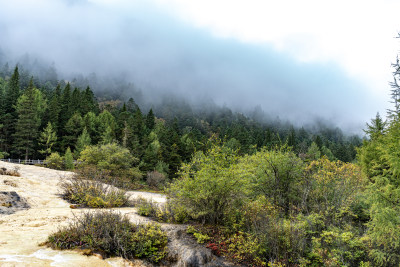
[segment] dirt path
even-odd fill
[[[12,207],[8,208],[11,214],[5,214],[0,214],[0,266],[143,266],[140,261],[131,263],[120,258],[114,258],[103,260],[95,256],[85,256],[73,251],[56,251],[37,245],[46,240],[49,235],[57,230],[60,226],[65,225],[75,216],[85,211],[81,209],[77,210],[71,209],[69,203],[61,199],[58,194],[58,184],[60,180],[72,174],[71,173],[34,166],[20,165],[3,162],[0,162],[0,168],[4,167],[12,171],[15,167],[19,168],[20,177],[0,175],[0,192],[5,191],[7,192],[14,191],[29,204],[30,208],[26,209],[18,210],[12,213]],[[147,219],[137,215],[135,208],[123,208],[118,210],[123,214],[128,214],[132,221],[139,223],[147,221]],[[139,195],[144,198],[150,198],[154,201],[165,202],[165,197],[159,194],[155,194],[139,192],[130,192],[130,194],[135,196]]]

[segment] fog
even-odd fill
[[[193,102],[203,99],[211,99],[219,105],[225,105],[239,111],[248,111],[260,106],[264,112],[272,116],[288,119],[296,123],[307,123],[318,118],[329,121],[351,131],[359,131],[379,109],[375,96],[365,82],[350,76],[333,62],[313,63],[300,62],[267,44],[247,44],[236,39],[218,37],[206,30],[189,25],[151,1],[117,1],[112,5],[96,2],[73,0],[41,0],[37,1],[21,0],[0,0],[0,47],[4,61],[16,62],[26,54],[55,66],[59,77],[69,77],[94,73],[99,77],[122,77],[142,90],[143,95],[150,101],[158,102],[158,97],[170,93],[184,97]]]

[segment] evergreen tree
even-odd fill
[[[144,130],[145,125],[143,120],[143,116],[141,111],[139,107],[138,107],[135,112],[133,118],[133,128],[132,126],[135,135],[138,137],[139,141],[142,141]]]
[[[292,147],[293,150],[296,150],[296,134],[294,129],[292,125],[290,128],[290,131],[287,138],[287,142],[288,146]]]
[[[80,154],[87,146],[91,145],[91,139],[86,127],[84,127],[84,128],[81,135],[78,137],[76,146],[74,154],[75,154],[75,158],[79,158]]]
[[[18,115],[15,108],[16,108],[17,102],[20,95],[20,80],[18,66],[16,66],[12,75],[5,89],[3,104],[4,106],[4,113],[0,114],[0,120],[3,125],[0,135],[2,136],[2,149],[7,152],[10,152],[13,141],[13,135],[15,131],[15,125]]]
[[[316,135],[315,137],[314,135],[314,141],[317,146],[320,151],[323,145],[322,139],[321,139],[320,135]]]
[[[127,103],[126,107],[128,112],[134,113],[139,107],[138,106],[134,100],[133,98],[130,98]]]
[[[46,127],[41,134],[40,137],[39,141],[41,146],[43,149],[39,151],[39,152],[45,156],[50,155],[52,152],[52,148],[56,142],[57,141],[57,137],[55,129],[53,127],[51,122],[48,122],[47,126]]]
[[[83,105],[82,100],[82,96],[80,91],[76,86],[71,95],[71,108],[74,113],[78,113],[82,115],[84,115],[84,113],[82,113],[82,109],[81,111]]]
[[[12,75],[8,83],[8,85],[6,89],[5,100],[5,105],[6,109],[5,112],[15,114],[15,109],[17,102],[18,99],[20,95],[20,77],[19,73],[18,66],[16,66]]]
[[[66,151],[64,156],[65,168],[67,170],[73,170],[74,168],[74,160],[70,147],[68,147]]]
[[[73,110],[71,106],[71,90],[70,85],[68,82],[62,93],[60,101],[60,111],[59,120],[58,124],[59,136],[63,136],[66,134],[65,131],[65,126],[70,118],[71,118],[73,114]]]
[[[375,119],[373,119],[371,120],[371,124],[366,124],[367,127],[368,128],[363,131],[369,136],[371,140],[377,139],[378,137],[383,135],[385,129],[386,123],[386,122],[382,120],[379,113],[377,113]]]
[[[131,146],[130,145],[131,138],[133,134],[133,133],[132,129],[131,129],[126,121],[124,123],[124,127],[122,131],[122,146],[126,148]]]
[[[143,165],[142,169],[145,171],[151,171],[155,170],[156,166],[159,161],[162,161],[161,146],[157,136],[154,132],[152,132],[149,137],[149,141],[150,143],[147,147],[144,153],[142,160],[142,165]]]
[[[99,109],[98,104],[93,92],[89,86],[88,85],[85,91],[81,93],[82,98],[81,102],[82,102],[81,108],[82,112],[82,114],[87,114],[88,112],[92,112],[96,114],[97,114],[99,113]]]
[[[6,85],[7,85],[6,81],[0,77],[0,124],[2,121],[2,115],[5,114],[6,110],[5,103]]]
[[[91,138],[93,143],[96,144],[99,142],[100,138],[100,136],[98,130],[98,120],[96,115],[92,112],[88,112],[83,118],[83,125],[87,130],[88,133]]]
[[[70,118],[65,126],[65,131],[64,129],[65,134],[63,137],[63,147],[72,147],[72,149],[74,149],[77,142],[78,136],[82,133],[83,127],[83,120],[80,114],[78,113],[74,113],[74,115]]]
[[[61,89],[60,84],[58,84],[49,102],[47,116],[49,122],[51,122],[53,128],[57,131],[58,127],[59,119],[61,108],[60,97],[61,99]]]
[[[307,152],[308,158],[311,160],[317,160],[321,157],[321,153],[320,149],[319,149],[317,144],[314,141],[309,148]]]
[[[40,91],[34,87],[32,78],[27,89],[23,95],[18,99],[17,108],[18,119],[16,125],[16,131],[14,135],[15,141],[14,145],[14,149],[17,155],[24,155],[26,160],[34,151],[35,143],[38,138],[39,132],[39,127],[41,123],[41,119],[46,107],[46,103]]]
[[[155,124],[155,117],[152,109],[150,109],[146,117],[146,122],[145,122],[147,129],[151,130],[150,131],[154,128]]]
[[[108,144],[113,143],[114,139],[114,135],[111,127],[109,126],[107,126],[105,130],[101,135],[101,144],[105,145]]]

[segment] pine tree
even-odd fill
[[[92,113],[98,114],[99,113],[99,109],[98,104],[93,92],[90,88],[88,85],[85,91],[81,93],[82,98],[81,102],[82,102],[81,108],[82,112],[82,114],[85,114],[89,112],[94,112]]]
[[[47,118],[48,116],[48,121],[52,123],[52,127],[57,131],[58,128],[59,118],[61,110],[61,105],[60,101],[61,95],[61,89],[60,84],[58,84],[50,100],[48,107],[48,113]]]
[[[64,156],[65,168],[67,170],[73,170],[74,168],[74,161],[72,153],[70,147],[68,147],[66,151]]]
[[[363,131],[369,136],[371,140],[376,139],[380,136],[382,136],[384,132],[386,124],[386,122],[381,118],[379,113],[377,113],[375,119],[373,119],[371,120],[371,124],[366,124],[367,127],[368,128]]]
[[[83,120],[80,114],[78,113],[74,113],[74,114],[68,121],[65,126],[64,130],[65,134],[63,137],[63,147],[72,147],[74,150],[77,140],[78,136],[82,133],[83,127]]]
[[[151,130],[150,131],[154,128],[155,124],[155,117],[152,109],[150,109],[146,117],[146,122],[145,122],[147,129]]]
[[[131,129],[126,121],[124,123],[124,127],[122,131],[122,146],[126,148],[129,146],[130,141],[133,134],[133,133],[132,129]]]
[[[113,142],[114,141],[114,137],[113,132],[110,126],[107,126],[104,132],[102,133],[101,138],[101,143],[105,145],[105,144],[109,144]]]
[[[41,146],[43,149],[39,151],[39,152],[45,156],[50,155],[52,152],[52,148],[56,142],[57,141],[57,137],[55,129],[53,127],[51,122],[48,122],[47,126],[46,127],[41,134],[40,137],[39,141]]]
[[[319,149],[317,144],[314,142],[313,141],[307,152],[307,155],[310,160],[317,160],[321,157],[321,153],[320,149]]]
[[[16,66],[12,75],[5,89],[4,94],[4,98],[3,102],[4,108],[4,113],[0,114],[1,125],[2,123],[3,125],[0,133],[2,141],[2,149],[7,152],[10,152],[13,141],[13,134],[15,131],[15,124],[18,116],[15,108],[17,104],[18,99],[20,95],[20,80],[18,66]]]
[[[35,143],[38,138],[39,132],[39,127],[41,123],[41,118],[46,107],[46,103],[40,91],[34,87],[32,78],[27,89],[23,95],[18,99],[17,107],[16,111],[18,115],[18,119],[16,124],[14,138],[15,138],[14,149],[17,155],[24,155],[26,160],[34,151]]]
[[[76,86],[71,95],[71,104],[70,108],[72,109],[74,113],[78,113],[82,115],[84,115],[84,113],[82,113],[82,109],[81,111],[83,104],[82,95],[80,91]]]
[[[60,136],[64,136],[65,134],[65,126],[73,114],[73,111],[71,107],[71,90],[70,85],[68,82],[63,91],[59,102],[60,104],[60,112],[58,126],[58,135]]]
[[[8,83],[8,85],[6,89],[5,100],[6,113],[15,113],[15,107],[17,103],[17,101],[20,95],[20,78],[18,66],[16,66],[12,75]]]
[[[133,118],[133,128],[132,126],[135,135],[138,136],[139,141],[142,141],[144,130],[145,125],[143,120],[143,116],[141,111],[139,107],[138,107],[135,112]]]
[[[127,103],[126,107],[128,112],[134,113],[139,107],[138,106],[134,100],[133,98],[130,98]]]
[[[96,116],[95,113],[91,112],[88,112],[83,118],[83,125],[86,129],[91,138],[93,143],[96,144],[99,142],[100,138],[99,132],[97,131],[98,127],[98,121]]]
[[[79,158],[80,153],[88,146],[91,145],[91,139],[86,127],[84,127],[84,128],[81,135],[78,137],[76,146],[74,154],[75,154],[75,158]]]
[[[287,138],[287,142],[288,146],[292,147],[293,150],[296,150],[296,136],[295,131],[293,127],[294,126],[291,126],[290,131]]]

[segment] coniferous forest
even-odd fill
[[[75,170],[82,175],[96,169],[107,172],[103,181],[112,181],[117,187],[164,191],[168,197],[167,205],[161,209],[151,203],[140,203],[138,212],[159,221],[174,223],[189,223],[188,233],[218,256],[222,255],[233,262],[250,266],[398,266],[400,262],[400,219],[399,214],[400,186],[399,143],[400,133],[399,86],[394,82],[392,94],[395,105],[385,121],[378,113],[365,127],[366,138],[344,134],[339,128],[317,123],[312,126],[299,127],[276,119],[265,120],[256,114],[244,114],[212,104],[204,109],[192,106],[184,100],[170,96],[155,104],[144,101],[136,90],[130,97],[117,84],[112,94],[96,89],[85,79],[62,80],[57,78],[56,71],[50,68],[37,77],[19,65],[11,69],[6,63],[0,71],[0,156],[4,158],[45,159],[49,168]],[[399,76],[399,65],[395,64],[395,81]],[[98,207],[106,204],[93,203],[89,201],[86,205]]]
[[[296,154],[306,157],[312,154],[324,155],[333,160],[337,159],[347,163],[355,160],[356,148],[362,144],[361,137],[345,135],[339,128],[320,123],[311,127],[295,127],[289,122],[283,122],[278,119],[266,120],[262,118],[262,111],[247,115],[233,111],[227,107],[220,107],[214,104],[204,109],[193,107],[184,100],[166,96],[161,102],[155,105],[141,101],[140,93],[134,92],[140,103],[133,97],[122,97],[122,90],[118,93],[118,84],[112,94],[104,93],[95,94],[87,79],[68,81],[62,80],[58,81],[56,71],[50,67],[39,79],[19,65],[12,69],[6,64],[1,68],[0,77],[0,150],[4,157],[27,159],[43,159],[54,152],[64,156],[68,146],[77,160],[85,145],[109,144],[114,142],[130,150],[131,154],[139,160],[140,171],[147,172],[155,169],[157,164],[164,166],[164,171],[173,178],[182,162],[188,162],[195,151],[206,151],[213,140],[220,140],[233,149],[237,149],[240,154],[253,153],[263,147],[272,147],[285,144],[291,147]]]

